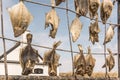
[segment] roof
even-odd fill
[[[19,61],[9,60],[7,60],[7,63],[16,64],[20,64]],[[48,64],[38,63],[35,65],[46,65]],[[4,61],[2,60],[0,60],[0,63],[4,63]]]
[[[18,47],[20,46],[20,42],[17,42],[14,46],[7,51],[6,52],[7,56],[9,54]],[[0,60],[4,57],[4,53],[0,56]],[[38,55],[41,60],[43,60],[43,59],[40,54]]]
[[[20,46],[20,42],[17,42],[14,46],[7,51],[6,52],[7,55],[19,46]],[[0,56],[0,60],[4,57],[4,53]]]

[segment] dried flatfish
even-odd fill
[[[32,16],[26,7],[21,0],[19,3],[10,8],[8,8],[8,10],[12,24],[14,33],[14,36],[17,37],[21,35],[21,34],[25,32],[33,18]]]
[[[26,48],[21,49],[20,57],[20,61],[22,69],[22,75],[27,75],[31,73],[32,73],[32,71],[36,63],[36,61],[39,62],[38,55],[38,51],[33,48],[29,46],[24,47]]]
[[[60,20],[55,10],[55,9],[52,8],[50,11],[51,12],[46,13],[45,20],[45,29],[50,26],[48,25],[50,24],[52,28],[52,30],[50,30],[50,35],[49,36],[53,38],[55,38],[55,34],[56,35],[59,23]]]
[[[59,42],[55,42],[53,45],[53,49],[45,52],[44,55],[43,59],[43,63],[48,64],[48,74],[51,76],[57,76],[57,67],[59,63],[60,55],[55,52],[57,51],[55,51],[57,47],[61,44],[60,40]]]
[[[104,25],[110,16],[112,12],[113,8],[113,4],[111,0],[103,0],[103,2],[101,4],[100,13],[101,19],[103,23]]]
[[[82,24],[77,16],[72,22],[71,26],[70,27],[70,31],[72,34],[72,41],[74,42],[79,38],[81,30],[82,30]]]
[[[94,57],[92,56],[90,47],[88,47],[88,53],[85,58],[86,60],[86,74],[88,74],[88,76],[91,76],[93,72],[93,69],[95,65],[95,61],[96,61]]]
[[[115,26],[112,25],[111,24],[107,30],[104,41],[103,45],[104,45],[112,40],[112,39],[114,35],[114,30]]]
[[[60,5],[62,2],[65,2],[65,0],[55,0],[56,6]]]
[[[115,59],[114,59],[112,51],[108,48],[107,51],[109,52],[109,56],[107,56],[106,60],[107,64],[106,62],[102,67],[103,68],[107,66],[109,68],[109,72],[112,70],[115,65]]]
[[[91,19],[95,18],[93,17],[97,15],[97,12],[100,4],[100,0],[89,0],[89,14]]]
[[[74,0],[75,7],[76,13],[79,13],[76,15],[81,14],[78,16],[86,16],[86,15],[88,12],[88,0]]]
[[[100,30],[97,19],[95,22],[90,24],[89,31],[89,40],[94,44],[96,43],[94,42],[99,42],[99,38],[98,33],[99,35]]]
[[[80,75],[84,76],[85,72],[86,67],[85,69],[86,65],[85,58],[83,54],[83,49],[81,45],[79,44],[78,43],[78,47],[80,51],[80,53],[75,55],[74,58],[74,63],[73,61],[74,65],[75,73],[76,75]]]
[[[32,34],[27,34],[26,38],[27,36],[27,44],[28,42],[27,46],[21,49],[20,52],[19,58],[22,69],[22,75],[27,75],[31,73],[32,73],[32,71],[36,63],[40,62],[39,61],[38,57],[39,57],[38,51],[36,49],[32,48],[31,44],[32,38]]]

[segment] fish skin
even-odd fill
[[[38,51],[31,47],[30,46],[30,51],[29,48],[28,50],[29,46],[26,46],[26,47],[20,50],[20,53],[19,58],[20,64],[22,68],[22,75],[27,75],[33,72],[29,72],[29,70],[32,71],[36,63],[39,63],[38,55]],[[29,63],[28,61],[29,59]]]
[[[37,62],[38,63],[39,63],[39,59],[38,56],[39,58],[38,50],[37,50],[33,48],[32,48],[31,44],[32,40],[32,34],[28,33],[27,35],[26,33],[27,44],[28,45],[20,49],[19,60],[20,64],[22,68],[22,75],[27,75],[31,73],[32,73],[33,69]]]
[[[72,35],[72,41],[74,42],[79,38],[81,30],[82,30],[82,26],[83,26],[78,17],[76,17],[72,22],[70,27],[70,31]]]
[[[74,0],[75,9],[76,13],[79,13],[75,15],[77,15],[80,17],[81,16],[86,16],[86,15],[88,12],[88,0]],[[78,15],[78,14],[79,14],[80,15]]]
[[[26,31],[29,25],[33,19],[33,17],[26,7],[22,1],[19,2],[19,3],[7,9],[9,13],[12,25],[14,34],[14,37],[18,37]]]
[[[103,0],[102,4],[101,2],[100,12],[100,16],[103,24],[105,24],[110,16],[112,12],[113,8],[113,4],[111,0]]]
[[[92,56],[90,46],[88,48],[88,53],[85,57],[86,63],[86,73],[89,77],[90,76],[92,75],[95,64],[96,59]]]
[[[49,27],[51,24],[52,29],[50,30],[50,34],[48,35],[52,38],[55,38],[59,24],[60,20],[55,10],[55,9],[52,8],[47,14],[46,12],[45,21],[45,29]]]
[[[79,44],[78,43],[78,47],[80,51],[80,53],[75,55],[74,58],[73,65],[74,63],[75,74],[78,75],[84,76],[85,75],[85,71],[86,67],[85,69],[86,64],[84,55],[83,54],[83,49],[81,45]]]
[[[97,14],[98,9],[100,5],[100,0],[89,0],[89,14],[91,19],[93,19]]]
[[[56,6],[58,6],[63,2],[65,2],[65,0],[55,0]]]
[[[116,28],[112,25],[111,24],[107,30],[104,41],[103,45],[104,45],[112,40],[113,37],[115,32],[114,33],[114,28]]]
[[[54,51],[50,50],[48,52],[47,50],[44,54],[43,61],[44,64],[48,64],[48,74],[51,76],[57,76],[57,68],[59,63],[60,55],[56,53],[55,49]],[[53,54],[54,54],[54,55],[53,56]],[[52,57],[53,57],[53,58],[52,59]],[[52,67],[51,68],[51,66],[52,66]]]
[[[61,43],[61,41],[57,41],[59,42],[55,42],[53,45],[53,48],[50,50],[45,52],[43,58],[43,62],[44,64],[48,64],[48,72],[49,76],[57,76],[57,68],[59,63],[60,55],[56,53],[56,49]]]
[[[106,59],[107,65],[106,63],[101,67],[104,68],[107,66],[109,68],[109,72],[114,68],[115,64],[115,59],[114,59],[112,51],[108,48],[107,47],[107,52],[108,50],[109,54]]]
[[[95,42],[99,42],[99,38],[98,33],[99,35],[100,29],[98,24],[98,20],[94,21],[96,22],[90,24],[89,31],[89,40],[93,43],[91,44],[95,44]]]

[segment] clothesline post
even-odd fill
[[[7,59],[6,48],[5,44],[4,33],[3,20],[3,13],[2,4],[2,0],[0,0],[0,9],[1,21],[1,31],[3,43],[4,56],[4,62],[5,74],[5,80],[8,80],[8,76],[7,63]]]
[[[120,78],[120,27],[118,27],[118,78]],[[118,24],[120,24],[120,0],[118,0]]]
[[[66,0],[66,10],[67,22],[68,30],[69,36],[69,40],[71,53],[72,65],[72,74],[74,77],[74,70],[73,59],[73,55],[72,42],[70,32],[69,21],[68,8],[68,1],[70,0]]]

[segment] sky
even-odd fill
[[[69,35],[67,23],[66,11],[65,10],[57,9],[56,7],[56,11],[59,16],[60,20],[60,22],[58,30],[55,39],[52,39],[49,35],[50,28],[44,29],[45,27],[45,14],[51,10],[51,8],[50,7],[34,4],[28,2],[24,2],[28,10],[29,10],[33,17],[33,20],[30,24],[27,30],[30,30],[33,35],[33,39],[32,44],[35,44],[43,46],[52,47],[52,45],[55,41],[59,41],[59,40],[63,43],[57,48],[61,49],[70,50]],[[99,23],[99,28],[100,26],[101,31],[99,34],[99,43],[95,43],[95,45],[92,44],[89,40],[89,30],[90,20],[82,16],[82,17],[79,18],[83,25],[82,31],[81,31],[79,39],[74,43],[72,41],[72,45],[73,51],[75,51],[79,52],[79,50],[77,46],[77,44],[81,44],[83,47],[85,53],[87,53],[87,47],[90,46],[91,48],[92,53],[103,53],[104,51],[103,45],[104,37],[104,25],[101,23]],[[21,40],[22,36],[16,37],[14,37],[13,32],[12,25],[10,19],[10,17],[8,13],[7,8],[11,7],[16,4],[19,3],[19,0],[2,0],[3,2],[3,15],[4,31],[4,35],[7,39],[8,38],[16,40]],[[60,59],[60,63],[62,64],[60,67],[60,72],[71,72],[72,70],[72,64],[71,53],[61,51],[57,51],[57,53],[61,56]],[[106,70],[101,68],[105,61],[104,60],[104,55],[92,55],[95,57],[96,61],[96,65],[94,69],[96,72],[102,71],[104,72]],[[111,49],[113,53],[117,53],[117,28],[115,28],[115,34],[112,40],[107,44],[107,48],[109,48]],[[117,2],[114,7],[111,15],[107,22],[109,22],[117,24]],[[6,50],[10,49],[15,43],[15,42],[10,41],[6,40]],[[49,49],[45,49],[38,47],[33,46],[34,48],[38,50],[40,55],[43,56],[44,52]],[[75,17],[75,14],[71,12],[69,12],[69,24],[70,26],[72,21]],[[74,3],[73,0],[68,0],[69,4],[68,5],[71,10],[75,11],[74,7]],[[32,0],[32,1],[47,4],[51,5],[50,4],[50,0]],[[4,53],[3,52],[3,43],[1,38],[0,40],[0,54]],[[116,61],[114,69],[111,71],[116,72],[117,72],[117,56],[114,56]],[[58,6],[66,8],[66,3],[63,3]],[[98,11],[99,16],[99,20],[101,20],[100,17],[100,8]],[[2,36],[1,33],[1,26],[0,29],[0,36]],[[107,29],[109,26],[110,25],[107,25]],[[88,13],[87,16],[89,16]],[[1,25],[1,20],[0,23]],[[75,56],[75,53],[74,54]]]

